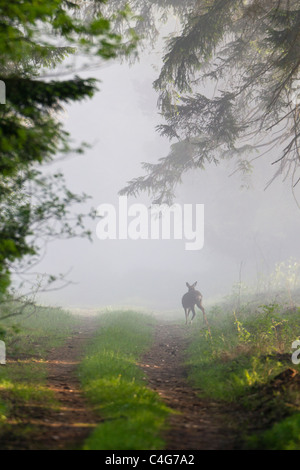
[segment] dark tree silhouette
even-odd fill
[[[170,153],[153,164],[142,164],[146,175],[132,179],[120,194],[136,195],[142,191],[148,191],[157,202],[171,202],[177,185],[181,183],[183,174],[188,171],[205,168],[207,164],[219,162],[223,159],[235,159],[236,169],[246,173],[251,171],[253,159],[268,153],[272,156],[275,148],[278,156],[271,161],[275,169],[269,182],[279,175],[290,177],[292,188],[300,181],[299,127],[300,79],[299,73],[300,57],[300,2],[295,0],[210,0],[195,2],[193,10],[188,12],[181,34],[168,40],[164,62],[160,75],[154,85],[159,94],[159,109],[166,122],[158,126],[158,131],[172,142]],[[202,93],[206,87],[216,90],[214,95]]]

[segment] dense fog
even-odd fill
[[[140,307],[158,310],[181,309],[181,295],[186,291],[186,282],[198,282],[198,287],[207,303],[230,293],[233,284],[240,280],[258,287],[260,277],[271,273],[277,263],[299,257],[300,212],[292,192],[290,181],[279,177],[265,190],[267,184],[274,172],[273,162],[278,154],[275,148],[272,153],[255,161],[248,188],[242,188],[241,174],[234,174],[231,160],[224,161],[219,165],[208,165],[205,170],[191,171],[184,177],[183,182],[177,189],[175,204],[205,204],[205,240],[203,249],[196,251],[186,251],[184,240],[99,240],[96,235],[97,220],[89,221],[89,227],[93,234],[93,243],[82,239],[56,241],[48,246],[47,253],[38,268],[41,273],[68,273],[68,278],[74,283],[63,289],[38,295],[39,301],[72,308],[100,308],[109,306]],[[97,207],[101,204],[112,204],[118,209],[119,192],[129,180],[142,174],[141,162],[154,162],[167,154],[171,143],[156,132],[155,128],[162,120],[157,109],[157,94],[151,86],[158,75],[161,62],[163,40],[152,50],[146,49],[132,65],[116,61],[80,75],[84,77],[93,76],[100,80],[99,91],[92,100],[66,107],[62,118],[75,143],[86,141],[92,145],[83,156],[74,156],[47,167],[45,171],[62,170],[71,190],[89,193],[92,197],[87,206]],[[145,194],[135,199],[130,197],[128,204],[143,203],[148,207],[151,201]],[[300,198],[299,187],[294,194]]]

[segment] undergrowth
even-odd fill
[[[53,394],[46,386],[47,371],[46,359],[48,350],[61,345],[69,335],[76,322],[75,317],[59,308],[48,308],[36,306],[32,312],[18,317],[11,317],[1,321],[1,340],[5,340],[7,355],[7,366],[0,366],[0,438],[9,433],[12,440],[22,440],[23,436],[35,435],[36,431],[35,427],[27,413],[29,405],[57,407]]]
[[[237,289],[234,294],[221,304],[211,307],[208,312],[211,334],[199,324],[192,334],[192,340],[186,355],[189,368],[189,380],[200,390],[203,396],[239,405],[248,413],[249,427],[243,430],[247,448],[293,449],[300,448],[300,421],[298,412],[300,404],[300,385],[297,390],[290,374],[284,375],[292,369],[300,373],[300,367],[292,362],[293,343],[300,338],[300,325],[299,288],[257,294],[246,292],[241,293],[241,289]]]
[[[151,347],[153,340],[154,319],[150,316],[128,311],[129,312],[114,312],[101,316],[101,325],[94,340],[87,348],[86,356],[81,365],[79,372],[84,391],[102,420],[95,430],[86,441],[84,446],[84,450],[148,450],[164,448],[164,443],[161,437],[161,432],[166,426],[166,419],[170,412],[160,399],[158,395],[147,387],[142,370],[136,365],[146,351]]]

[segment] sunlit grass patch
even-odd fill
[[[262,306],[255,311],[243,309],[242,313],[223,311],[223,315],[214,316],[210,318],[211,324],[212,338],[208,337],[205,330],[199,329],[194,330],[191,344],[187,352],[187,362],[190,372],[190,379],[196,386],[202,390],[203,395],[209,396],[218,399],[233,401],[248,393],[252,387],[267,384],[270,380],[288,367],[297,367],[291,363],[291,345],[300,335],[300,312],[298,308],[292,312],[286,311],[284,306],[271,304]]]
[[[6,422],[8,413],[7,404],[6,404],[2,401],[0,401],[0,427],[2,422],[3,423]]]
[[[9,396],[13,399],[17,399],[20,405],[21,402],[28,404],[29,402],[44,403],[46,401],[53,400],[53,393],[46,387],[40,384],[36,384],[21,382],[17,383],[10,380],[0,379],[0,392],[9,393]]]
[[[0,438],[7,431],[20,436],[23,432],[27,435],[34,431],[34,426],[25,425],[26,417],[26,410],[29,405],[41,405],[52,408],[58,406],[54,399],[54,393],[46,387],[47,370],[46,359],[48,350],[61,345],[70,334],[77,321],[72,315],[60,309],[52,308],[36,307],[35,312],[21,317],[8,319],[1,323],[3,336],[6,343],[7,355],[7,366],[0,366]],[[18,421],[22,415],[19,427],[11,427],[8,423],[17,418]]]
[[[4,340],[7,344],[9,357],[20,357],[20,355],[33,355],[41,358],[45,357],[47,349],[61,345],[65,338],[69,335],[77,320],[72,314],[59,308],[43,307],[36,307],[34,311],[19,317],[9,319],[2,323],[2,327],[7,330]]]
[[[199,327],[193,329],[191,342],[186,355],[186,361],[189,368],[189,379],[203,396],[222,401],[236,403],[256,421],[256,435],[249,440],[251,448],[269,448],[296,448],[300,444],[297,440],[299,401],[299,380],[294,384],[287,371],[300,370],[300,366],[292,363],[292,343],[300,337],[300,309],[294,305],[292,309],[288,304],[280,304],[273,302],[261,305],[253,295],[244,305],[241,301],[238,310],[231,310],[232,304],[224,302],[221,307],[214,307],[208,315],[211,327],[212,337],[208,336],[206,331]],[[284,440],[284,429],[288,439]],[[250,424],[249,435],[253,432]]]
[[[162,402],[156,393],[147,388],[143,371],[136,365],[143,354],[150,348],[153,341],[153,335],[154,319],[148,315],[143,315],[133,312],[115,312],[101,317],[102,325],[93,342],[88,348],[86,357],[80,367],[80,376],[86,394],[103,420],[87,440],[84,446],[84,450],[120,450],[133,449],[137,450],[160,449],[164,448],[164,443],[160,436],[162,431],[165,427],[166,419],[170,411]]]
[[[300,414],[298,413],[292,416],[291,416],[276,424],[270,429],[262,433],[250,437],[247,441],[247,445],[248,449],[271,450],[300,450]]]
[[[187,362],[190,371],[189,378],[196,388],[200,389],[203,396],[229,401],[234,401],[249,392],[253,386],[263,385],[271,378],[283,371],[287,366],[278,361],[272,361],[258,356],[241,354],[238,356],[233,355],[229,358],[223,359],[221,353],[218,357],[212,353],[205,357],[201,348],[192,345],[189,350],[189,358]]]

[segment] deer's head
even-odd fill
[[[187,288],[188,286],[189,292],[194,292],[195,290],[196,284],[197,286],[197,282],[196,282],[192,285],[191,285],[188,283],[186,283]]]

